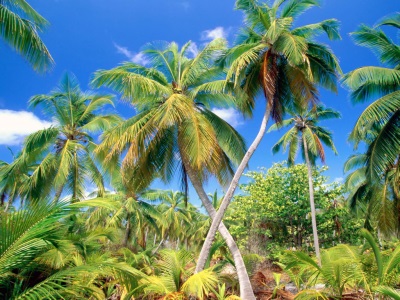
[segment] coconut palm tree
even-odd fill
[[[159,226],[161,230],[161,237],[164,241],[168,239],[171,241],[175,240],[178,248],[179,244],[179,239],[184,237],[184,229],[189,225],[189,213],[187,209],[187,205],[185,203],[185,194],[179,191],[165,190],[159,190],[151,189],[147,190],[143,193],[143,198],[153,201],[160,201],[161,203],[157,205],[157,209],[162,217],[159,221]]]
[[[46,71],[54,62],[48,50],[43,42],[40,38],[38,32],[42,31],[49,23],[24,0],[2,0],[0,3],[0,35],[4,41],[24,57],[32,66],[37,71]]]
[[[217,229],[230,202],[243,172],[265,133],[268,121],[270,116],[279,123],[286,108],[304,105],[296,100],[303,102],[315,102],[317,98],[317,87],[321,86],[335,92],[336,86],[337,73],[342,73],[336,58],[328,47],[315,41],[315,37],[325,33],[330,40],[340,39],[337,20],[332,19],[295,28],[293,25],[296,18],[310,8],[319,4],[319,0],[277,0],[271,5],[253,0],[236,0],[236,8],[245,12],[245,27],[240,31],[236,46],[229,50],[222,62],[228,65],[230,69],[227,75],[227,79],[234,82],[234,87],[241,87],[249,97],[251,107],[255,98],[259,93],[263,93],[267,102],[265,111],[258,134],[248,149],[233,178],[210,229],[200,255],[196,271],[202,270]]]
[[[369,211],[382,211],[378,215],[378,227],[385,235],[389,235],[397,230],[393,225],[400,222],[400,101],[400,51],[399,45],[393,42],[382,30],[383,25],[400,29],[400,13],[396,14],[385,18],[373,28],[363,25],[358,30],[352,34],[356,44],[369,48],[377,55],[382,65],[378,67],[372,66],[362,67],[345,74],[343,83],[351,90],[351,98],[354,104],[376,98],[362,113],[358,119],[349,138],[354,144],[356,149],[363,141],[367,146],[367,150],[361,161],[357,160],[361,168],[349,176],[349,186],[354,192],[353,200],[358,199],[361,194],[370,193],[369,198],[374,201],[369,202]],[[356,182],[355,178],[359,178],[356,185],[351,183]]]
[[[354,154],[346,162],[344,166],[344,173],[350,172],[347,176],[345,182],[345,187],[349,194],[347,199],[353,212],[359,213],[365,220],[363,227],[371,231],[377,229],[378,238],[395,236],[400,233],[398,208],[399,198],[395,190],[395,183],[396,177],[390,171],[384,182],[371,183],[366,174],[366,168],[367,154]]]
[[[125,180],[127,176],[123,174],[119,174],[117,179],[114,178],[113,183],[115,190],[113,193],[107,192],[102,196],[98,197],[97,190],[94,195],[95,204],[102,204],[96,205],[88,210],[88,216],[86,222],[86,227],[90,229],[101,228],[115,228],[124,230],[121,243],[122,246],[136,249],[132,244],[132,240],[144,250],[146,250],[147,244],[147,234],[150,230],[159,231],[159,227],[157,223],[161,220],[161,214],[148,200],[144,195],[145,191],[136,190],[134,185],[130,183],[129,179]]]
[[[365,109],[358,119],[350,136],[350,140],[354,142],[356,149],[360,142],[366,142],[368,146],[366,161],[366,175],[369,182],[384,181],[384,175],[390,170],[395,171],[397,179],[399,179],[400,167],[399,168],[400,145],[400,56],[400,47],[391,40],[381,29],[384,24],[400,29],[400,14],[396,13],[395,15],[384,19],[374,29],[363,24],[352,36],[357,44],[371,49],[378,57],[380,62],[387,67],[368,66],[359,68],[348,73],[344,77],[344,84],[350,88],[353,103],[363,102],[372,98],[380,97]]]
[[[215,211],[202,185],[211,176],[216,176],[220,183],[226,184],[233,173],[233,164],[239,162],[245,150],[245,144],[235,129],[212,112],[214,105],[230,106],[235,104],[246,112],[249,108],[243,100],[243,95],[235,94],[231,84],[225,84],[225,73],[213,63],[225,47],[225,41],[218,38],[207,45],[193,58],[188,57],[189,42],[179,49],[177,43],[159,43],[147,45],[142,52],[151,65],[147,67],[129,62],[111,70],[101,70],[95,73],[93,84],[97,86],[107,86],[120,93],[134,105],[138,113],[127,121],[103,134],[103,141],[97,152],[108,162],[124,153],[123,168],[134,170],[135,178],[139,181],[138,186],[147,187],[156,175],[166,182],[170,181],[175,172],[179,170],[185,186],[190,179],[210,217],[213,218]],[[254,299],[250,282],[239,249],[225,226],[221,224],[219,228],[233,255],[241,287],[241,294],[244,299]]]
[[[80,89],[75,77],[67,74],[61,82],[59,87],[48,95],[36,95],[28,101],[33,108],[41,104],[52,119],[53,125],[48,128],[40,130],[30,135],[25,139],[21,155],[1,173],[1,177],[18,182],[18,176],[28,173],[20,190],[20,197],[36,200],[48,196],[51,191],[55,191],[55,201],[57,202],[63,191],[71,192],[72,201],[77,201],[85,197],[85,185],[89,182],[97,187],[100,195],[104,193],[104,184],[103,176],[98,164],[92,156],[92,152],[96,145],[91,134],[109,128],[121,120],[118,116],[111,114],[95,114],[98,110],[108,105],[113,105],[112,96],[83,93]]]
[[[273,147],[273,152],[277,153],[283,148],[284,152],[289,147],[288,160],[289,165],[293,165],[300,145],[300,147],[307,166],[308,172],[309,190],[313,232],[314,244],[316,255],[319,265],[321,264],[319,244],[317,229],[314,196],[313,178],[312,173],[312,165],[315,165],[316,158],[320,158],[323,163],[325,162],[325,152],[322,143],[331,148],[336,155],[337,152],[332,140],[332,134],[324,128],[317,125],[319,120],[341,117],[339,113],[331,109],[320,106],[307,110],[302,110],[297,114],[293,114],[292,118],[281,122],[283,126],[292,126]],[[274,123],[269,130],[277,130],[280,126]]]

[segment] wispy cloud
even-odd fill
[[[191,43],[187,50],[191,55],[193,57],[197,56],[197,55],[199,51],[196,43],[195,42],[191,42]]]
[[[336,178],[332,181],[339,183],[343,183],[344,182],[344,178],[342,177],[338,177]]]
[[[117,53],[124,55],[127,59],[133,62],[141,65],[145,65],[148,64],[148,60],[147,60],[142,52],[135,53],[131,51],[126,47],[118,45],[119,44],[114,43],[115,48],[117,49]]]
[[[201,40],[206,41],[210,41],[219,38],[225,38],[225,40],[228,36],[228,30],[224,29],[224,28],[220,26],[210,30],[206,30],[201,33]]]
[[[234,109],[233,108],[221,109],[214,108],[213,110],[212,108],[212,112],[227,122],[232,126],[235,127],[237,127],[243,124],[243,119],[240,113]]]
[[[40,119],[32,113],[27,111],[0,110],[0,144],[5,145],[16,145],[22,143],[23,139],[28,135],[39,130],[50,127],[53,123]]]

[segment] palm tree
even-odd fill
[[[353,212],[360,213],[361,216],[365,218],[364,228],[371,230],[377,229],[378,237],[381,238],[382,236],[389,237],[400,233],[399,226],[399,215],[397,205],[399,198],[394,188],[396,186],[395,181],[395,176],[386,176],[386,181],[372,183],[367,179],[366,168],[367,154],[356,154],[349,157],[344,166],[344,173],[350,172],[347,176],[345,182],[345,187],[348,192],[347,200]]]
[[[54,62],[48,50],[43,42],[40,38],[38,32],[43,30],[47,26],[48,22],[24,0],[2,0],[0,3],[0,34],[4,41],[7,43],[25,58],[32,66],[37,71],[46,71]]]
[[[150,229],[159,232],[159,227],[157,223],[161,220],[161,214],[152,204],[148,203],[148,199],[145,195],[146,191],[137,190],[126,175],[127,174],[114,174],[117,178],[113,178],[113,185],[115,189],[115,193],[106,193],[102,196],[98,198],[98,192],[95,193],[95,204],[102,204],[107,203],[107,205],[96,205],[88,210],[88,217],[85,223],[88,228],[92,229],[100,227],[123,229],[124,233],[122,239],[121,246],[132,248],[132,243],[128,245],[130,241],[134,238],[137,245],[146,251],[147,243],[147,234]]]
[[[97,111],[107,105],[113,105],[112,96],[108,95],[98,95],[81,92],[76,79],[70,75],[65,75],[58,88],[48,95],[40,95],[32,97],[29,102],[32,107],[42,104],[52,119],[53,126],[36,132],[26,137],[21,155],[1,173],[2,177],[17,182],[20,174],[30,173],[24,180],[20,193],[21,197],[36,200],[48,196],[51,191],[55,190],[55,201],[57,202],[66,187],[72,195],[72,201],[77,201],[85,197],[85,184],[89,181],[97,187],[100,195],[104,193],[104,182],[102,172],[91,154],[96,145],[91,134],[108,128],[120,121],[119,117],[111,114],[105,115],[100,114],[96,115]]]
[[[386,211],[387,205],[394,206],[399,222],[400,194],[400,116],[400,54],[399,45],[395,44],[380,28],[386,25],[400,29],[400,13],[396,14],[385,18],[373,28],[363,25],[352,35],[357,44],[371,49],[378,57],[380,61],[385,67],[368,66],[359,68],[348,73],[344,77],[344,84],[350,88],[352,102],[357,103],[379,97],[365,109],[358,119],[349,138],[357,148],[360,142],[364,142],[368,147],[362,162],[365,179],[364,186],[368,191],[378,190],[382,192],[375,193],[381,200],[381,210]],[[393,198],[388,203],[387,198]],[[387,221],[381,224],[388,224]]]
[[[399,138],[400,90],[399,92],[400,80],[400,55],[399,46],[394,43],[379,27],[383,25],[391,25],[399,29],[399,15],[397,12],[396,16],[384,19],[376,28],[370,28],[364,25],[357,31],[352,34],[357,44],[363,46],[370,48],[373,52],[377,54],[382,64],[386,64],[389,67],[372,67],[374,66],[362,67],[352,71],[345,75],[344,82],[352,91],[351,98],[354,103],[363,102],[375,96],[382,96],[366,108],[357,121],[351,134],[349,139],[354,141],[356,148],[360,142],[365,141],[372,135],[373,139],[368,148],[367,175],[371,181],[382,179],[382,172],[385,172],[391,166],[397,167],[396,162],[398,161],[400,145]]]
[[[142,51],[152,66],[146,67],[129,62],[111,70],[101,70],[95,73],[93,84],[99,87],[105,85],[119,92],[135,106],[138,114],[115,128],[103,134],[103,141],[97,152],[109,162],[124,153],[123,168],[135,174],[135,178],[139,181],[138,186],[147,187],[156,175],[167,183],[178,169],[186,187],[189,178],[211,218],[216,214],[201,184],[211,176],[216,176],[220,183],[225,184],[233,173],[232,164],[240,161],[245,150],[245,144],[237,132],[227,123],[211,111],[213,105],[230,106],[234,103],[245,111],[249,110],[242,97],[235,97],[231,85],[225,82],[225,73],[218,67],[214,66],[214,61],[225,47],[225,41],[220,38],[210,43],[192,59],[186,55],[191,42],[185,44],[179,51],[177,43],[167,43],[149,44]],[[239,249],[225,226],[221,224],[219,228],[233,255],[241,287],[242,299],[254,299],[250,282]]]
[[[324,128],[317,125],[319,120],[341,117],[339,113],[331,109],[325,108],[320,105],[309,110],[300,110],[298,114],[293,114],[292,118],[282,122],[283,126],[293,125],[272,148],[274,153],[280,152],[281,146],[285,152],[289,147],[288,160],[289,165],[293,165],[300,145],[300,147],[307,166],[308,172],[309,190],[314,244],[316,255],[319,265],[321,265],[319,243],[317,230],[315,204],[314,199],[314,192],[312,170],[312,165],[315,165],[315,160],[319,157],[324,164],[325,160],[325,152],[322,143],[323,143],[333,150],[336,155],[337,152],[332,140],[332,136],[330,132]],[[278,129],[280,125],[273,124],[269,131]]]
[[[179,245],[179,237],[183,238],[184,234],[184,228],[186,228],[189,222],[189,214],[187,210],[187,206],[185,203],[185,194],[179,191],[165,190],[146,190],[143,194],[143,198],[153,201],[161,201],[161,203],[156,207],[162,217],[159,221],[159,226],[161,230],[161,236],[162,240],[168,239],[172,242],[175,238],[177,249]]]
[[[301,100],[307,102],[316,102],[318,85],[336,92],[337,72],[342,73],[336,58],[328,47],[322,44],[315,42],[314,38],[320,34],[325,33],[329,39],[341,39],[338,30],[338,22],[333,19],[323,21],[319,23],[293,28],[294,19],[310,8],[319,4],[319,0],[275,0],[272,6],[265,4],[260,4],[255,0],[236,0],[236,8],[244,11],[246,25],[239,33],[237,45],[228,51],[222,62],[231,66],[226,78],[234,81],[234,87],[241,87],[249,97],[251,107],[256,96],[262,91],[267,102],[266,108],[259,131],[240,164],[227,191],[205,241],[197,265],[197,272],[203,268],[217,229],[232,198],[240,178],[250,159],[265,134],[269,116],[279,123],[286,108],[302,104],[294,100]]]

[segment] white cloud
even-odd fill
[[[32,133],[42,129],[50,127],[53,123],[40,119],[32,113],[27,111],[0,110],[0,144],[7,145],[13,145],[20,144],[26,136]]]
[[[212,112],[227,122],[232,126],[235,127],[239,126],[243,124],[242,118],[239,112],[232,108],[224,109],[218,109],[214,108],[213,110],[212,108]]]
[[[228,34],[227,30],[220,26],[210,30],[206,30],[201,33],[201,40],[208,41],[214,40],[218,38],[227,38]]]
[[[334,182],[341,183],[345,182],[344,181],[344,178],[342,177],[338,177],[334,179]]]
[[[123,54],[126,58],[135,63],[142,65],[146,65],[148,62],[142,52],[136,53],[132,52],[126,47],[121,46],[115,43],[114,44],[115,48],[117,49],[117,53]]]
[[[192,42],[191,43],[188,48],[187,50],[189,54],[190,53],[193,57],[196,57],[199,51],[196,43]]]

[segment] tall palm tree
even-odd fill
[[[250,159],[259,144],[265,133],[268,121],[270,116],[279,123],[286,108],[303,104],[296,101],[315,102],[317,97],[317,87],[321,86],[329,90],[336,91],[337,72],[342,73],[336,58],[328,47],[315,41],[315,37],[325,33],[330,40],[340,39],[337,20],[331,19],[316,23],[294,28],[293,24],[294,19],[310,8],[319,4],[319,0],[275,0],[272,5],[258,3],[256,0],[236,0],[236,8],[245,12],[245,26],[239,33],[237,45],[228,51],[222,62],[230,66],[226,79],[234,81],[234,87],[241,87],[248,96],[252,105],[255,97],[262,91],[267,102],[266,108],[259,131],[240,164],[227,191],[205,241],[197,265],[197,272],[203,268],[213,241],[217,229],[232,198],[240,178]]]
[[[321,265],[321,261],[318,236],[316,218],[312,169],[312,165],[315,165],[316,158],[319,157],[324,164],[325,160],[325,152],[322,143],[323,143],[333,150],[336,155],[337,151],[333,143],[331,133],[324,128],[317,125],[319,120],[341,117],[339,113],[331,109],[325,108],[320,105],[309,110],[305,110],[299,111],[299,114],[294,114],[292,118],[282,122],[282,126],[292,126],[273,147],[273,153],[279,152],[282,146],[284,151],[289,147],[288,160],[289,165],[293,165],[300,145],[300,147],[307,166],[308,172],[309,189],[312,225],[315,251],[319,265]],[[269,131],[278,129],[279,125],[273,124]]]
[[[54,62],[48,50],[43,42],[40,38],[38,32],[42,31],[47,26],[48,22],[24,0],[2,0],[0,3],[0,35],[6,43],[7,43],[25,58],[32,66],[37,71],[46,71]]]
[[[350,135],[350,140],[354,142],[355,148],[362,142],[366,143],[368,147],[365,159],[365,170],[366,180],[371,184],[384,184],[390,178],[394,179],[392,186],[396,195],[400,198],[399,188],[400,178],[400,75],[400,46],[395,43],[382,31],[381,27],[385,25],[400,29],[400,12],[385,18],[373,29],[363,24],[352,36],[357,44],[371,49],[378,57],[380,61],[385,67],[368,66],[359,68],[348,73],[344,77],[344,84],[348,86],[351,91],[351,98],[354,103],[363,102],[373,98],[377,99],[365,109],[358,119]]]
[[[400,12],[385,18],[373,28],[363,25],[358,30],[352,34],[356,44],[369,48],[377,55],[383,67],[368,66],[359,68],[348,73],[344,77],[344,83],[351,91],[351,98],[354,104],[376,98],[362,113],[358,119],[349,138],[357,148],[360,143],[364,142],[368,147],[360,165],[362,169],[350,175],[353,179],[362,172],[363,179],[358,181],[363,183],[355,187],[353,201],[366,192],[372,193],[374,201],[370,202],[369,207],[375,203],[380,203],[374,211],[382,211],[380,215],[381,222],[378,222],[378,229],[387,235],[396,230],[389,224],[400,223],[400,94],[400,47],[389,38],[382,30],[383,25],[400,29]],[[393,223],[393,213],[388,214],[390,207],[394,208],[394,213],[398,219]]]
[[[220,183],[225,184],[233,173],[232,164],[239,162],[245,150],[245,145],[241,137],[230,125],[213,113],[211,109],[215,105],[230,106],[234,103],[245,111],[249,110],[242,97],[235,97],[231,84],[226,85],[225,78],[226,74],[218,67],[214,66],[214,61],[225,47],[225,40],[217,39],[207,45],[193,58],[189,58],[187,54],[190,42],[179,49],[177,43],[159,43],[146,45],[143,52],[151,66],[147,67],[132,63],[124,63],[120,66],[111,70],[101,70],[95,73],[93,84],[97,86],[107,86],[119,92],[134,105],[138,114],[103,135],[103,141],[97,152],[104,155],[106,161],[110,161],[124,153],[123,168],[133,170],[139,186],[147,187],[154,178],[155,173],[165,181],[169,181],[178,169],[181,173],[181,177],[186,186],[190,179],[210,217],[214,217],[215,211],[203,188],[203,183],[211,176],[216,176]],[[221,224],[219,228],[233,255],[241,287],[242,299],[254,299],[250,281],[246,272],[244,263],[237,246],[225,226]]]
[[[54,190],[56,203],[64,191],[71,192],[72,201],[77,201],[84,198],[86,183],[94,184],[98,189],[100,195],[104,193],[104,182],[102,173],[92,154],[93,149],[97,147],[91,134],[109,128],[121,120],[118,116],[111,114],[95,114],[107,105],[113,105],[112,96],[83,93],[80,89],[76,79],[70,75],[65,75],[58,88],[47,95],[38,95],[31,98],[29,102],[32,107],[43,105],[44,109],[52,119],[53,125],[48,128],[40,130],[28,136],[24,142],[23,149],[21,155],[1,173],[2,177],[17,181],[21,174],[28,173],[20,190],[20,196],[34,200],[41,199],[49,195]]]

